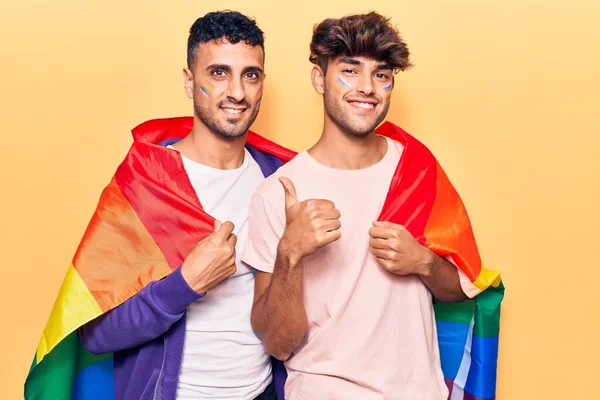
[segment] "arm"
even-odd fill
[[[393,223],[375,221],[369,232],[371,238],[369,242],[372,252],[381,266],[390,272],[399,275],[405,275],[414,274],[418,275],[437,300],[444,302],[458,302],[468,299],[461,287],[458,270],[453,264],[438,256],[434,252],[423,246],[412,236],[405,227]]]
[[[418,273],[421,279],[430,290],[434,298],[442,302],[461,302],[468,298],[463,291],[461,286],[457,267],[452,264],[448,261],[438,256],[427,248],[423,247],[426,251],[430,253],[430,257],[426,257],[429,261],[424,263]]]
[[[203,296],[191,289],[184,279],[181,273],[181,268],[179,268],[162,280],[150,283],[138,293],[114,309],[81,327],[78,331],[79,338],[83,347],[92,353],[99,354],[119,351],[138,346],[161,336],[177,321],[182,317],[189,305]]]
[[[235,273],[235,245],[238,239],[232,232],[234,227],[232,223],[215,221],[214,231],[194,247],[181,266],[165,278],[159,281],[151,282],[138,293],[117,307],[80,328],[78,334],[83,347],[92,353],[97,354],[119,351],[138,346],[160,337],[177,321],[183,316],[187,308],[211,289]]]
[[[254,330],[264,343],[266,352],[283,361],[286,360],[303,339],[308,329],[308,323],[303,301],[303,271],[298,262],[278,252],[273,274],[257,271],[255,285],[255,298],[252,310],[251,320]]]
[[[295,189],[291,181],[281,178],[285,191],[285,213],[278,211],[271,203],[258,196],[254,196],[250,206],[249,234],[244,253],[243,260],[258,270],[255,282],[255,295],[251,318],[253,328],[264,344],[267,352],[280,360],[286,360],[303,339],[308,329],[308,322],[304,306],[303,291],[303,258],[332,242],[340,238],[340,213],[330,201],[313,199],[300,202],[296,197]]]

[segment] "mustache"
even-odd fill
[[[377,99],[375,94],[374,93],[369,95],[359,94],[348,94],[343,98],[347,98],[349,97],[357,99],[361,99],[370,100]]]
[[[242,106],[246,108],[250,108],[250,104],[247,101],[243,100],[239,102],[224,101],[220,101],[218,104],[218,107],[228,106],[237,107]]]

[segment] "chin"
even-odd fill
[[[232,124],[227,123],[224,129],[219,129],[218,134],[222,137],[228,139],[236,139],[246,134],[248,130],[248,128],[241,130],[243,129],[236,129],[238,128],[236,125],[235,129],[226,129],[231,127]]]
[[[350,130],[349,133],[353,136],[361,138],[363,138],[369,135],[373,130]]]
[[[223,131],[218,132],[219,136],[220,136],[223,138],[232,140],[237,139],[245,135],[247,131],[248,130],[241,132],[235,131],[237,132]]]
[[[374,131],[378,124],[370,123],[363,123],[361,124],[346,124],[345,128],[346,131],[354,136],[359,137],[363,137],[367,136]]]

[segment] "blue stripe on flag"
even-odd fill
[[[467,381],[465,387],[465,391],[476,397],[487,399],[488,398],[495,398],[497,360],[498,352],[498,337],[483,338],[475,335],[473,337],[471,353],[471,364]]]
[[[470,325],[462,323],[443,321],[436,321],[437,328],[442,370],[445,379],[454,380],[457,375],[461,361],[463,357],[465,345]]]
[[[91,364],[78,373],[74,381],[73,394],[73,400],[108,400],[115,399],[115,392],[113,366],[113,357]]]

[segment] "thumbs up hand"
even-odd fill
[[[334,203],[328,200],[320,199],[311,199],[303,201],[298,200],[294,184],[289,178],[281,177],[280,181],[285,192],[285,202],[286,226],[280,242],[280,250],[284,250],[286,254],[299,260],[314,253],[319,249],[340,238],[341,234],[339,230],[341,226],[340,213],[335,207]]]
[[[292,181],[285,177],[281,177],[279,180],[283,187],[285,194],[285,205],[286,209],[298,203],[297,196],[294,185]]]

